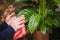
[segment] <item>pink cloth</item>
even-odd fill
[[[16,39],[21,38],[25,36],[26,35],[26,31],[25,27],[20,28],[17,32],[16,30],[16,33],[14,35],[14,36],[13,40],[18,40]]]

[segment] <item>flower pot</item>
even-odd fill
[[[36,30],[33,34],[33,40],[49,40],[49,33],[47,31],[45,35],[44,35],[40,32],[42,31]]]

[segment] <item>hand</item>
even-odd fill
[[[13,19],[14,20],[16,17],[14,12],[12,13],[6,17],[6,20],[5,20],[8,25],[11,25]]]
[[[18,18],[13,19],[10,26],[12,26],[12,29],[13,27],[15,31],[16,31],[22,27],[26,26],[25,25],[25,17],[23,15]]]
[[[10,14],[8,13],[14,11],[15,7],[14,9],[13,5],[9,5],[11,6],[7,6],[9,7],[5,10],[4,15],[4,16],[8,16],[6,18],[6,23],[11,26],[12,26],[12,29],[13,27],[15,31],[19,29],[20,27],[24,26],[24,20],[25,22],[24,18],[25,19],[23,15],[18,18],[16,18],[15,13],[16,12],[14,12]],[[21,21],[20,22],[20,20],[21,20]],[[21,24],[21,25],[20,26],[20,24]]]
[[[8,25],[12,24],[11,23],[11,20],[15,18],[17,18],[12,16],[15,16],[15,12],[14,12],[11,11],[14,11],[16,9],[12,6],[14,5],[9,5],[7,9],[6,8],[3,15],[5,18],[5,20]],[[9,12],[12,12],[11,15]]]
[[[14,10],[13,6],[11,6],[11,9],[9,5],[8,9],[6,9],[5,14],[3,15],[8,16],[6,17],[6,23],[9,25],[17,32],[15,33],[14,38],[18,39],[17,38],[20,38],[26,35],[26,30],[25,30],[25,18],[24,15],[21,16],[19,18],[16,18],[16,16],[15,16],[15,12],[12,13],[9,15],[8,10],[11,12]],[[8,15],[6,15],[7,13]],[[10,9],[9,9],[10,8]],[[18,35],[18,36],[17,36]]]
[[[18,18],[15,17],[17,16],[13,16],[14,14],[13,12],[12,14],[7,16],[6,19],[6,23],[9,25],[16,31],[20,28],[26,25],[24,25],[25,21],[25,17],[23,15]]]

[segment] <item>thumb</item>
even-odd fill
[[[10,14],[9,17],[11,17],[15,16],[15,12],[14,12]]]

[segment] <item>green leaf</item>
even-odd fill
[[[58,27],[59,26],[59,22],[55,17],[52,21],[55,26]]]
[[[60,9],[60,0],[55,0],[55,1],[59,7]]]
[[[48,15],[54,15],[54,12],[53,11],[48,9],[48,13],[47,11]]]
[[[48,9],[55,10],[55,8],[57,8],[56,2],[53,0],[46,0],[46,4],[48,4],[46,6]]]
[[[45,24],[51,27],[54,25],[57,27],[59,26],[59,22],[57,18],[56,20],[56,18],[54,15],[50,17],[49,15],[48,18],[45,20]]]
[[[24,2],[29,0],[15,0],[14,3],[20,2]]]
[[[50,33],[52,33],[52,28],[48,27],[47,26],[47,31]]]
[[[59,20],[60,22],[60,13],[55,12],[55,14],[54,14],[58,21]]]
[[[55,0],[56,3],[60,4],[60,0]]]
[[[45,24],[49,26],[52,26],[53,25],[52,20],[49,16],[45,21]]]
[[[34,8],[28,8],[30,7],[24,9],[18,11],[20,12],[15,16],[19,17],[20,15],[24,15],[27,23],[27,21],[28,21],[30,17],[33,13],[37,13]]]
[[[41,24],[40,26],[40,30],[44,36],[46,33],[46,25],[45,24]]]
[[[33,14],[30,18],[28,25],[28,28],[31,34],[36,30],[39,23],[40,19],[41,16],[38,14]]]

